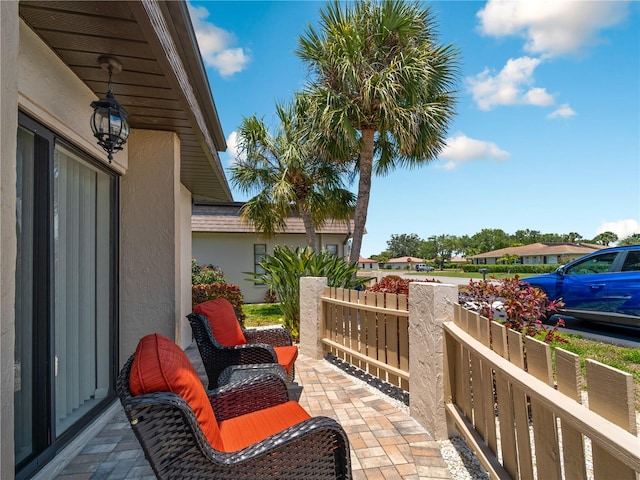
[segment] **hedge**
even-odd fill
[[[192,285],[192,305],[194,306],[209,300],[212,300],[218,298],[225,298],[232,304],[238,320],[243,327],[246,316],[243,312],[242,308],[243,302],[243,297],[240,289],[237,285],[229,284],[214,283],[212,284]]]
[[[490,274],[499,273],[531,273],[540,274],[553,272],[561,265],[555,264],[516,264],[512,265],[496,264],[485,265],[479,264],[467,264],[460,266],[464,272],[478,272],[479,269],[488,269]]]

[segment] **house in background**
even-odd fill
[[[226,202],[232,199],[217,152],[227,149],[185,1],[134,0],[130,1],[0,1],[1,70],[0,75],[0,183],[0,284],[0,396],[3,402],[0,417],[0,479],[29,478],[40,468],[39,478],[54,478],[47,470],[60,451],[115,401],[115,377],[142,335],[159,331],[184,346],[191,342],[191,332],[185,315],[191,311],[191,208],[193,198]],[[97,61],[100,55],[117,56],[123,71],[113,77],[113,95],[129,112],[130,135],[122,151],[115,153],[112,163],[97,144],[90,127],[91,103],[106,95],[108,76]]]
[[[391,265],[391,269],[396,270],[415,270],[415,266],[421,263],[425,263],[424,259],[413,257],[399,257],[397,258],[393,258],[388,260],[384,265]]]
[[[360,269],[365,270],[378,270],[379,268],[379,263],[377,260],[367,259],[369,258],[360,257],[359,260],[358,265]]]
[[[253,226],[240,218],[240,213],[243,203],[239,202],[218,203],[214,202],[198,202],[194,204],[191,221],[193,257],[199,265],[212,264],[221,268],[228,283],[240,286],[245,303],[263,303],[268,286],[258,285],[246,280],[249,276],[244,272],[257,272],[260,268],[258,264],[265,254],[272,254],[276,245],[295,247],[305,247],[307,243],[303,222],[300,217],[291,216],[286,221],[286,231],[268,239],[260,235]],[[341,257],[348,256],[347,246],[353,230],[353,222],[331,221],[316,231],[316,245],[318,249],[325,250]]]
[[[575,243],[536,243],[528,245],[504,248],[468,257],[475,264],[497,264],[499,259],[505,255],[518,255],[519,259],[516,263],[525,264],[563,264],[592,252],[606,247],[597,244]]]

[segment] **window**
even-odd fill
[[[574,275],[597,274],[609,272],[617,254],[616,252],[612,252],[591,257],[568,268],[565,272],[566,275]]]
[[[628,252],[621,271],[640,271],[640,250],[635,251],[630,251]]]
[[[338,245],[336,244],[329,244],[325,246],[326,251],[332,254],[337,256],[338,254]]]
[[[92,418],[91,414],[106,406],[114,396],[114,381],[116,370],[116,354],[117,202],[117,177],[65,142],[62,138],[25,115],[20,114],[17,153],[17,203],[16,328],[14,374],[15,378],[14,405],[16,478],[28,477],[60,445],[66,443],[74,433]]]
[[[260,274],[264,274],[265,270],[259,265],[267,253],[266,248],[266,244],[254,244],[254,269],[255,273]],[[264,283],[255,283],[255,285],[264,285]]]

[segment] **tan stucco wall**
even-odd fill
[[[174,340],[176,333],[176,319],[180,312],[180,301],[176,288],[180,280],[179,211],[180,206],[179,161],[180,142],[176,134],[168,132],[141,130],[134,130],[129,137],[129,169],[121,179],[120,258],[120,365],[134,352],[138,340],[144,335],[158,332]]]
[[[12,479],[14,475],[14,354],[15,332],[15,273],[17,240],[16,233],[16,171],[15,167],[16,149],[18,82],[17,69],[9,67],[17,64],[19,51],[18,2],[0,1],[0,81],[0,293],[0,440],[0,479]]]
[[[140,335],[157,331],[188,344],[191,339],[189,325],[179,322],[191,309],[190,283],[191,233],[191,194],[180,182],[179,138],[173,133],[133,130],[124,150],[116,154],[110,168],[122,174],[120,201],[121,222],[120,227],[121,241],[120,366],[133,351]],[[90,103],[97,98],[73,73],[19,18],[18,2],[2,0],[0,7],[0,171],[0,479],[14,479],[14,374],[16,227],[16,138],[19,108],[102,162],[108,164],[105,152],[96,145],[88,122],[92,111]]]
[[[297,234],[277,235],[271,239],[265,239],[254,234],[212,233],[192,232],[192,254],[199,265],[212,264],[221,268],[225,276],[227,283],[239,285],[246,303],[262,303],[267,290],[267,286],[257,286],[245,280],[248,276],[242,272],[254,272],[254,244],[267,244],[267,253],[272,254],[275,245],[286,245],[294,247],[304,247],[306,243],[305,235]],[[342,242],[345,235],[323,234],[319,243],[320,247],[331,244],[338,244],[339,255],[344,255]]]
[[[178,235],[180,239],[176,243],[180,260],[180,275],[175,277],[180,280],[176,290],[180,298],[179,303],[180,307],[176,321],[176,342],[185,349],[192,341],[192,333],[190,325],[186,317],[192,310],[191,293],[191,260],[192,256],[191,225],[192,199],[190,191],[182,185],[180,185],[180,209],[179,207],[180,216],[178,220],[179,230]]]
[[[40,39],[40,38],[20,20],[20,55],[18,65],[18,81],[20,92],[20,108],[60,134],[102,162],[108,164],[107,156],[103,149],[97,146],[90,127],[89,120],[93,110],[89,104],[97,98],[93,93]],[[127,152],[127,143],[124,150],[115,155],[111,168],[121,172],[126,168]]]

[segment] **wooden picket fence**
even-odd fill
[[[579,357],[559,348],[555,348],[555,371],[552,367],[552,356],[548,345],[520,334],[456,305],[453,322],[444,323],[445,361],[445,391],[447,415],[475,449],[478,457],[492,478],[555,480],[563,478],[567,480],[588,478],[584,444],[590,441],[594,479],[637,480],[640,469],[640,442],[637,436],[633,381],[631,375],[591,360],[586,361],[586,394],[588,406],[582,404],[582,380]]]
[[[384,381],[409,391],[409,349],[408,326],[408,303],[406,295],[387,294],[326,287],[322,298],[323,310],[323,342],[326,351],[368,373]]]
[[[443,322],[445,411],[447,418],[466,439],[492,479],[578,480],[587,478],[614,480],[639,480],[640,464],[640,441],[637,434],[633,379],[631,375],[591,360],[586,360],[586,380],[582,378],[579,356],[556,347],[553,362],[550,347],[544,343],[518,333],[455,304],[453,322]],[[382,380],[410,391],[409,359],[409,317],[407,296],[331,288],[326,287],[322,299],[322,342],[327,352]],[[593,470],[587,475],[589,463]]]

